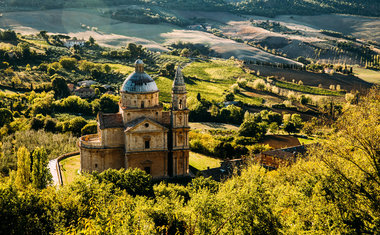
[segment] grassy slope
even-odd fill
[[[190,157],[189,161],[190,165],[198,170],[206,170],[207,168],[208,167],[213,168],[220,167],[220,162],[222,162],[218,159],[213,158],[200,154],[192,152],[190,152]]]
[[[299,142],[302,144],[308,144],[317,143],[319,139],[315,137],[310,137],[306,138],[298,137]]]
[[[128,74],[132,73],[135,69],[132,67],[120,64],[107,63],[111,68],[113,71],[118,72],[124,74]]]
[[[235,83],[236,83],[237,79],[242,78],[249,80],[256,79],[253,75],[246,73],[239,67],[235,61],[227,60],[228,61],[218,60],[213,60],[209,62],[194,62],[183,69],[184,76],[192,78],[186,80],[186,87],[189,95],[194,97],[199,93],[205,98],[209,100],[220,100],[222,97],[224,92],[229,90],[230,86]],[[160,90],[160,94],[162,101],[168,102],[170,99],[170,95],[172,83],[172,80],[164,77],[158,77],[156,82]],[[239,94],[236,95],[236,100],[242,101],[246,103],[261,104],[262,99],[258,98],[249,97]]]
[[[365,81],[377,84],[380,84],[380,71],[376,71],[363,68],[357,67],[355,67],[354,70],[355,75],[364,80]]]
[[[75,155],[77,156],[70,157],[61,161],[60,163],[61,167],[62,178],[64,186],[65,185],[70,184],[75,178],[77,174],[78,176],[78,171],[80,168],[80,155]]]

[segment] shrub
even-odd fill
[[[81,135],[96,134],[97,132],[97,123],[89,123],[85,125],[81,130]]]
[[[67,57],[62,57],[59,61],[60,65],[67,70],[75,70],[77,66],[77,60],[75,58]]]
[[[117,170],[113,169],[109,169],[100,173],[93,173],[93,175],[99,182],[112,183],[114,187],[119,189],[124,190],[129,194],[133,196],[138,196],[136,195],[145,196],[153,196],[153,186],[151,176],[144,171],[137,168],[132,169],[126,169],[128,170],[123,169]]]
[[[8,109],[4,108],[0,108],[0,127],[4,126],[4,125],[8,124],[13,120],[13,116],[12,112]]]
[[[44,121],[35,117],[33,117],[30,122],[31,129],[34,130],[38,130],[43,128],[44,126]]]

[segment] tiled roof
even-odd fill
[[[147,119],[146,117],[141,117],[136,119],[135,119],[127,123],[126,122],[125,129],[127,131],[138,125],[140,123]]]
[[[99,113],[98,118],[100,129],[113,128],[124,128],[122,116],[120,113],[113,113],[109,114],[103,113]]]

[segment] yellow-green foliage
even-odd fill
[[[214,152],[216,146],[221,143],[221,141],[216,139],[215,137],[210,134],[197,132],[195,131],[191,131],[189,135],[189,140],[190,146],[193,151],[203,153],[212,156]]]
[[[68,233],[79,234],[263,234],[377,234],[380,215],[380,169],[379,165],[380,133],[380,94],[378,89],[373,91],[358,106],[349,106],[334,125],[334,130],[316,146],[310,148],[307,158],[299,160],[291,166],[280,168],[274,171],[269,171],[255,164],[248,165],[230,178],[220,183],[200,177],[195,179],[186,186],[162,183],[153,187],[147,174],[140,170],[117,171],[109,170],[105,173],[81,176],[71,184],[59,188],[51,187],[40,190],[28,188],[22,191],[17,189],[10,183],[0,183],[0,217],[2,233],[12,234],[22,231],[28,234]],[[209,141],[210,137],[205,135],[202,141]],[[131,187],[136,189],[135,194],[130,193]],[[143,190],[150,194],[139,194]]]

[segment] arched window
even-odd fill
[[[144,108],[144,101],[141,101],[141,108]]]
[[[180,99],[179,102],[179,109],[182,109],[182,99]]]

